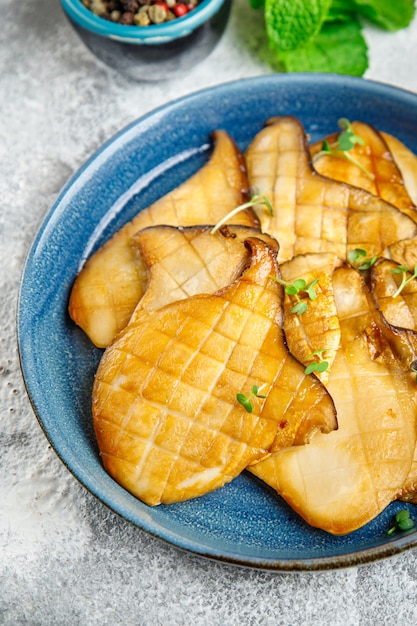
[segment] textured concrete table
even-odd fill
[[[270,625],[365,626],[417,623],[417,553],[410,552],[383,562],[336,572],[285,575],[240,569],[204,560],[182,552],[151,537],[111,513],[74,480],[49,447],[30,406],[21,380],[15,337],[15,316],[18,287],[25,255],[38,226],[64,182],[104,140],[147,111],[174,98],[217,83],[272,72],[261,59],[264,48],[262,19],[251,11],[246,0],[235,0],[228,29],[220,45],[204,63],[176,82],[150,85],[133,84],[100,64],[83,46],[64,18],[58,0],[1,0],[0,65],[0,236],[1,308],[0,399],[1,403],[0,554],[0,624],[15,625],[182,625]],[[371,66],[367,77],[417,91],[417,21],[406,31],[388,35],[367,27],[366,34],[370,47]]]

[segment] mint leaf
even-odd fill
[[[365,39],[362,35],[360,19],[364,18],[387,30],[394,31],[408,26],[415,15],[415,0],[248,0],[252,7],[258,9],[264,6],[265,25],[270,52],[267,61],[279,71],[300,72],[324,72],[362,76],[368,67],[367,47]]]
[[[330,22],[333,21],[343,21],[350,20],[356,11],[354,0],[333,0],[326,17],[326,21]]]
[[[294,51],[281,51],[278,56],[288,72],[316,72],[346,74],[362,76],[368,67],[367,46],[362,34],[361,27],[357,20],[353,19],[350,21],[325,23],[320,32],[312,41]]]
[[[266,30],[271,47],[277,51],[283,50],[288,51],[294,50],[312,39],[319,31],[325,19],[331,4],[331,0],[265,0],[265,16]]]
[[[354,4],[357,11],[365,17],[379,26],[390,31],[395,31],[407,27],[413,18],[415,10],[414,4],[414,0],[354,0]]]

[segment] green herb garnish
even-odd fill
[[[254,398],[259,398],[263,399],[267,397],[258,393],[265,387],[265,383],[259,387],[255,385],[252,386],[251,392],[248,396],[242,393],[238,393],[236,396],[237,401],[244,407],[247,412],[252,413],[253,409],[252,400]]]
[[[286,72],[316,72],[344,74],[359,76],[363,75],[368,66],[367,46],[362,33],[362,27],[360,22],[354,14],[349,19],[337,21],[325,21],[317,35],[312,38],[305,44],[293,50],[271,52],[269,61],[271,65],[277,65],[278,58]]]
[[[313,156],[313,163],[322,156],[327,155],[332,155],[337,157],[346,159],[357,167],[370,178],[372,179],[373,175],[356,159],[350,154],[350,151],[356,144],[361,145],[365,144],[364,140],[359,136],[355,134],[350,121],[345,118],[338,119],[338,124],[342,131],[339,135],[337,141],[331,144],[325,140],[322,144],[321,150]]]
[[[417,278],[417,265],[412,269],[404,265],[400,265],[396,268],[390,270],[392,274],[401,274],[402,278],[401,282],[397,290],[392,296],[394,299],[398,296],[406,285],[410,283],[413,279]],[[407,278],[406,274],[409,273],[412,275]]]
[[[414,522],[410,515],[408,510],[405,509],[398,512],[394,517],[394,524],[385,534],[390,535],[397,531],[405,531],[409,530],[415,526]]]
[[[273,209],[269,199],[265,196],[253,195],[249,201],[238,206],[233,209],[226,215],[211,229],[210,234],[214,234],[228,221],[235,215],[241,211],[252,207],[257,204],[264,205],[267,209],[270,215],[273,216]]]
[[[339,135],[337,145],[337,149],[341,151],[349,151],[357,144],[361,145],[365,145],[364,139],[355,134],[352,128],[350,121],[346,118],[339,118],[338,124],[342,131]]]
[[[349,251],[347,257],[348,261],[354,268],[362,271],[367,270],[374,265],[378,257],[374,256],[368,259],[364,260],[367,254],[366,250],[358,248]]]
[[[313,279],[308,285],[304,279],[298,279],[291,283],[283,280],[272,275],[271,278],[285,287],[285,293],[295,298],[296,304],[290,310],[290,312],[300,315],[306,312],[308,308],[308,303],[300,298],[300,293],[306,294],[310,300],[314,301],[317,297],[314,287],[319,281],[319,279]]]
[[[384,30],[393,31],[407,27],[413,19],[415,9],[413,0],[338,0],[248,0],[253,9],[263,9],[267,42],[270,50],[269,62],[278,69],[290,72],[329,72],[362,76],[368,67],[367,44],[362,32],[362,22],[365,18]]]
[[[327,370],[329,366],[329,362],[323,358],[323,354],[327,351],[324,349],[320,349],[322,350],[317,350],[311,353],[306,359],[308,361],[312,360],[312,362],[305,368],[304,372],[306,375],[310,374],[314,372],[321,373]]]

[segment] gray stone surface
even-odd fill
[[[107,138],[136,118],[171,99],[220,82],[272,72],[266,63],[261,16],[250,11],[247,0],[236,0],[226,34],[216,51],[201,65],[177,81],[151,85],[133,84],[97,62],[80,42],[63,15],[58,0],[1,0],[0,59],[0,274],[1,278],[0,427],[1,454],[0,505],[0,624],[13,625],[175,625],[214,626],[267,625],[367,626],[417,623],[417,552],[412,552],[384,561],[353,569],[310,574],[280,574],[240,569],[194,557],[163,543],[128,525],[97,502],[66,470],[49,446],[31,410],[20,374],[15,335],[16,298],[25,255],[38,226],[64,182]],[[368,27],[366,31],[371,53],[371,66],[366,77],[417,91],[417,20],[408,30],[389,35]]]

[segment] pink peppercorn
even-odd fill
[[[168,7],[166,3],[162,0],[157,0],[154,4],[155,6],[159,6],[163,8],[166,11],[168,11]]]
[[[177,3],[172,9],[176,17],[181,17],[187,14],[188,13],[188,9],[186,5],[182,3]]]

